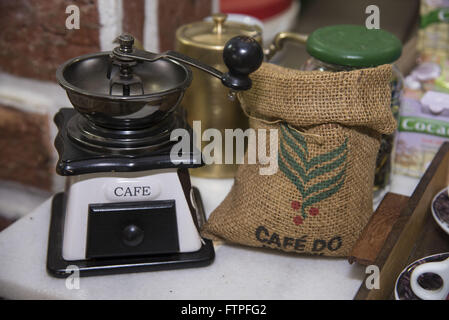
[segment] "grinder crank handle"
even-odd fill
[[[219,78],[226,87],[236,91],[247,90],[251,88],[252,84],[249,74],[257,70],[260,66],[264,58],[262,49],[257,41],[253,38],[245,36],[236,36],[228,41],[225,45],[223,51],[223,59],[225,64],[229,70],[226,74],[208,65],[204,64],[197,60],[174,51],[170,51],[161,54],[165,58],[178,61],[199,69],[208,73],[215,77]]]
[[[252,38],[244,36],[237,36],[229,40],[225,45],[223,52],[223,59],[230,72],[224,73],[212,67],[192,58],[174,51],[169,51],[158,54],[142,50],[136,49],[132,46],[134,40],[131,35],[121,35],[118,39],[121,46],[114,49],[112,54],[119,59],[130,59],[153,62],[159,59],[169,59],[184,63],[208,73],[213,76],[220,79],[224,85],[235,91],[246,90],[251,89],[252,83],[249,74],[257,70],[263,62],[263,51],[258,42]]]

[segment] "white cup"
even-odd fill
[[[413,291],[415,295],[424,300],[442,300],[446,299],[449,293],[449,258],[439,262],[432,262],[424,263],[416,267],[413,271],[411,275],[410,284]],[[442,287],[436,290],[430,290],[422,288],[418,282],[418,278],[424,273],[433,273],[439,275],[443,281]]]

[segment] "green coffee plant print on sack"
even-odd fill
[[[348,139],[335,149],[313,157],[310,157],[306,140],[300,133],[284,124],[281,124],[280,151],[279,149],[278,163],[281,170],[285,175],[296,187],[302,197],[302,202],[294,200],[291,205],[294,210],[301,210],[301,216],[296,216],[293,220],[296,225],[301,225],[308,215],[315,216],[319,214],[319,208],[312,206],[332,196],[340,190],[344,183],[346,175],[347,145]]]

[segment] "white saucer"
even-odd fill
[[[414,294],[411,288],[410,284],[410,280],[411,274],[416,267],[424,263],[431,262],[437,262],[442,261],[449,257],[449,252],[441,253],[425,257],[421,259],[417,260],[406,267],[401,273],[398,277],[395,284],[394,294],[396,300],[422,300]],[[439,278],[433,274],[425,274],[422,280],[422,284],[430,288],[438,288],[439,285],[442,285],[441,278]]]

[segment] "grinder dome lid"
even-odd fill
[[[77,57],[66,62],[59,67],[56,73],[57,80],[62,87],[66,90],[87,96],[112,100],[132,100],[137,99],[142,100],[165,95],[175,91],[183,91],[190,85],[192,76],[190,68],[178,62],[166,59],[162,59],[152,62],[141,61],[132,67],[133,73],[139,77],[142,82],[143,92],[139,91],[126,96],[121,94],[119,90],[110,95],[110,80],[107,76],[108,71],[111,66],[110,52],[98,52],[100,53],[89,54]],[[113,67],[112,72],[118,72],[119,67]]]

